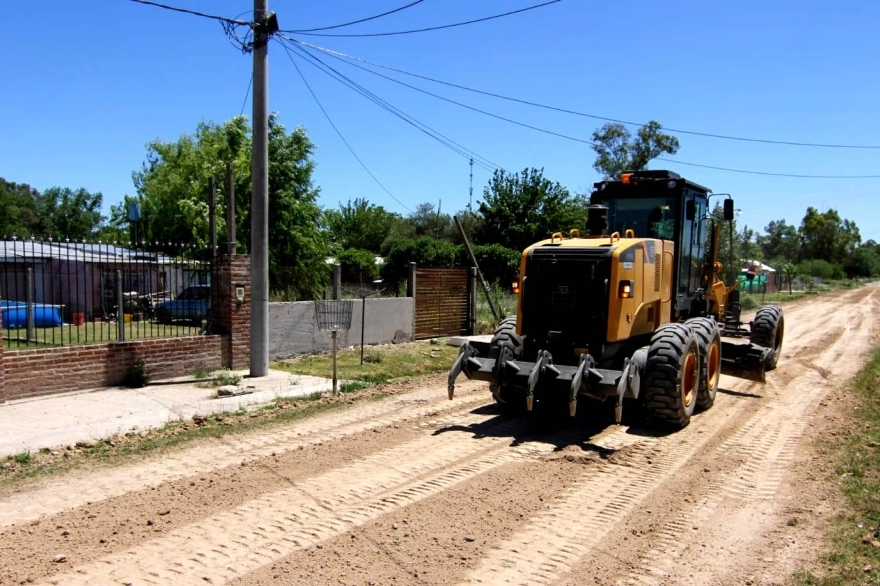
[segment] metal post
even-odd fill
[[[226,192],[226,215],[227,237],[227,250],[228,254],[232,255],[236,254],[236,230],[235,209],[234,180],[233,167],[231,162],[226,162],[226,176],[225,180]]]
[[[28,342],[36,340],[35,333],[35,318],[34,281],[33,268],[28,267],[26,271],[26,335]]]
[[[469,335],[476,335],[477,300],[477,271],[476,267],[470,267],[469,284]]]
[[[362,313],[361,342],[360,365],[362,366],[364,362],[364,356],[365,324],[365,305],[366,295],[362,295]]]
[[[268,375],[268,151],[268,36],[265,25],[268,11],[268,0],[254,0],[254,37],[253,82],[252,151],[251,255],[252,291],[250,365],[250,376],[261,377]]]
[[[217,249],[217,233],[216,210],[216,187],[214,178],[210,177],[208,182],[209,188],[209,229],[210,235],[211,257],[212,261],[216,257]]]
[[[493,299],[492,300],[490,289],[481,272],[465,232],[457,216],[453,216],[454,221],[461,235],[474,267],[475,267],[486,298],[495,320],[500,320],[499,313],[495,306]]]
[[[333,330],[331,334],[332,340],[332,367],[333,371],[332,386],[332,391],[334,395],[338,394],[337,364],[337,331]]]
[[[341,264],[333,264],[332,281],[332,299],[336,300],[340,300],[342,297],[341,281],[342,283]]]
[[[117,310],[116,314],[117,322],[117,341],[125,341],[124,305],[123,300],[123,289],[122,270],[116,270],[117,300]]]

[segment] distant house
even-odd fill
[[[738,279],[742,281],[740,289],[744,291],[763,292],[775,292],[778,287],[776,276],[776,269],[757,260],[750,260],[746,259],[741,261],[742,268]],[[749,280],[748,275],[751,271],[753,278]]]
[[[113,245],[24,240],[0,241],[0,297],[5,303],[28,302],[28,284],[32,283],[31,300],[35,303],[59,307],[65,323],[73,321],[73,314],[82,314],[85,320],[105,318],[114,311],[118,296],[118,277],[122,278],[122,288],[127,298],[149,297],[154,301],[174,297],[188,285],[210,281],[205,267],[195,263],[181,263],[163,254],[125,248]]]

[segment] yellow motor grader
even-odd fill
[[[748,324],[741,322],[738,283],[727,286],[720,277],[722,266],[718,259],[720,224],[709,219],[710,190],[669,171],[624,172],[619,179],[596,183],[589,204],[585,235],[576,229],[530,245],[522,254],[516,316],[501,321],[489,344],[464,343],[448,377],[449,397],[453,399],[455,380],[462,372],[467,378],[487,381],[495,401],[517,409],[565,410],[573,416],[581,399],[615,400],[615,421],[620,422],[625,398],[640,402],[647,416],[658,424],[680,428],[686,426],[695,410],[713,406],[721,373],[765,383],[765,373],[776,367],[784,337],[783,309],[773,305],[762,306]],[[733,220],[733,201],[728,195],[723,204],[724,220]]]

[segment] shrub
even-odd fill
[[[128,369],[124,382],[125,386],[132,388],[141,388],[145,386],[149,383],[150,377],[143,359],[139,358]]]
[[[358,281],[370,283],[378,278],[379,272],[376,262],[376,255],[368,250],[358,249],[347,249],[337,255],[336,260],[342,267],[343,272],[346,277],[345,281],[350,282]]]
[[[449,242],[429,237],[422,237],[415,239],[405,239],[395,242],[390,249],[381,270],[381,275],[386,284],[394,284],[402,282],[407,278],[408,264],[413,262],[422,267],[455,267],[461,254],[460,247]]]

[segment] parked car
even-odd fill
[[[166,301],[158,304],[155,309],[155,318],[158,323],[169,324],[176,320],[183,320],[198,323],[207,318],[210,307],[211,295],[211,287],[207,285],[199,285],[186,288],[173,300]]]

